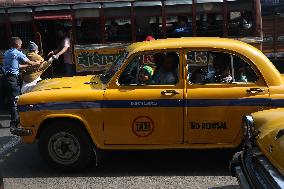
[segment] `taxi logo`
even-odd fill
[[[154,123],[152,119],[150,117],[146,116],[138,116],[133,122],[132,126],[132,130],[135,135],[139,137],[146,137],[152,134],[154,130]]]

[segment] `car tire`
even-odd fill
[[[81,128],[77,123],[69,121],[55,121],[48,124],[46,128],[43,130],[39,139],[39,151],[42,157],[49,165],[58,170],[63,171],[77,171],[82,170],[88,167],[91,162],[95,160],[95,154],[93,150],[93,144],[91,140],[86,131]]]

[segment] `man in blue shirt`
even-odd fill
[[[4,55],[4,60],[2,68],[4,75],[4,80],[7,88],[7,92],[9,100],[9,102],[11,110],[11,116],[10,129],[11,131],[16,128],[17,125],[19,121],[19,117],[17,109],[17,101],[18,97],[20,94],[19,75],[20,71],[21,68],[25,68],[29,66],[39,65],[41,63],[39,62],[30,61],[19,49],[21,49],[22,43],[21,39],[18,37],[12,37],[10,43],[10,49],[5,52]]]

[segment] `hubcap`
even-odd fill
[[[66,132],[60,132],[51,136],[51,137],[48,143],[48,151],[52,159],[58,163],[63,164],[71,164],[75,162],[79,158],[80,152],[80,144],[77,138],[74,136]]]

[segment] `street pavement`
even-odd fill
[[[19,138],[11,135],[7,126],[7,121],[0,121],[4,127],[0,127],[0,169],[4,178],[5,189],[71,189],[75,188],[82,189],[121,189],[132,188],[139,189],[145,188],[149,189],[154,188],[168,189],[189,188],[203,188],[226,189],[238,189],[239,187],[236,179],[230,176],[228,168],[228,163],[234,152],[222,150],[190,151],[186,150],[170,151],[163,151],[131,152],[127,151],[123,152],[107,152],[104,157],[99,167],[92,166],[87,170],[81,172],[67,173],[61,173],[52,169],[46,165],[44,161],[40,158],[36,144],[22,144]]]

